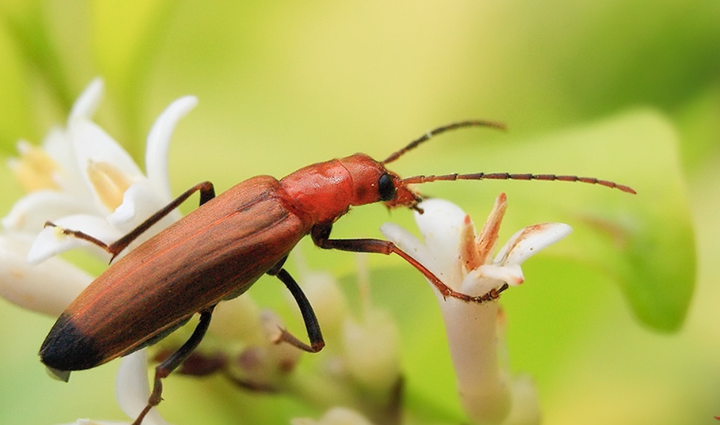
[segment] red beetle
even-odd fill
[[[389,208],[403,206],[418,210],[419,195],[407,185],[442,180],[520,179],[577,181],[602,185],[635,194],[631,188],[604,180],[568,176],[495,173],[459,174],[402,178],[384,166],[436,134],[462,127],[479,126],[503,128],[501,124],[483,121],[465,121],[434,129],[381,162],[359,153],[348,157],[307,166],[279,180],[269,176],[258,176],[238,184],[216,198],[211,182],[200,183],[188,190],[121,239],[109,245],[81,232],[63,229],[64,233],[98,244],[115,257],[140,235],[196,192],[200,190],[200,207],[142,244],[109,268],[81,293],[58,319],[40,349],[41,361],[60,378],[67,380],[70,371],[89,369],[157,342],[185,323],[196,313],[200,313],[200,321],[189,340],[156,368],[153,391],[146,407],[133,424],[139,425],[149,410],[161,401],[162,380],[182,363],[200,343],[209,325],[213,309],[219,302],[239,296],[264,274],[276,276],[286,285],[299,305],[310,341],[308,346],[283,329],[280,340],[315,353],[324,347],[321,330],[310,304],[298,285],[283,266],[288,254],[307,233],[320,248],[399,255],[425,275],[445,297],[455,297],[472,303],[496,299],[506,286],[477,298],[453,291],[421,264],[390,242],[377,239],[329,239],[333,223],[353,206],[383,202]]]

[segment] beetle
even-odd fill
[[[403,179],[385,166],[437,134],[460,128],[481,126],[503,129],[503,124],[488,121],[470,120],[435,128],[381,162],[361,153],[304,167],[279,180],[269,176],[257,176],[238,184],[216,197],[212,183],[203,182],[189,189],[122,238],[108,245],[90,235],[70,229],[60,229],[63,233],[96,244],[112,255],[110,267],[86,288],[59,317],[41,346],[40,359],[58,378],[68,381],[70,371],[89,369],[157,342],[184,324],[197,312],[201,317],[190,338],[175,352],[156,367],[153,390],[146,406],[133,424],[139,425],[149,410],[160,403],[163,379],[181,364],[199,344],[208,328],[214,307],[220,302],[242,295],[264,274],[275,276],[284,283],[295,299],[302,314],[310,345],[282,329],[279,339],[309,352],[318,352],[325,346],[320,327],[311,305],[296,282],[283,266],[288,254],[302,238],[309,234],[316,245],[324,249],[399,255],[426,276],[443,296],[478,303],[498,298],[507,285],[480,296],[471,296],[452,290],[420,263],[389,241],[377,239],[329,239],[333,223],[355,206],[383,202],[389,209],[402,206],[421,211],[418,204],[423,198],[408,185],[443,180],[471,180],[494,179],[575,181],[601,185],[635,194],[630,187],[603,180],[575,176],[493,173],[458,174],[419,176]],[[115,263],[113,259],[139,236],[195,193],[200,191],[200,207],[146,241]]]

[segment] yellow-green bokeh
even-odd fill
[[[403,174],[486,171],[539,172],[591,174],[657,190],[667,189],[681,195],[657,203],[652,225],[658,236],[694,224],[698,259],[696,291],[683,326],[677,333],[659,334],[637,321],[619,287],[601,271],[552,256],[526,264],[527,284],[507,296],[511,369],[535,376],[547,424],[640,424],[711,423],[720,410],[719,262],[720,198],[720,2],[692,1],[529,2],[525,1],[267,2],[0,0],[0,153],[7,159],[19,137],[38,143],[51,124],[64,122],[69,104],[94,75],[105,77],[107,93],[96,118],[141,162],[146,131],[165,106],[180,95],[197,94],[201,103],[179,124],[170,152],[170,173],[176,194],[199,181],[212,179],[219,191],[256,174],[282,176],[306,164],[362,151],[380,159],[432,127],[465,118],[504,120],[511,129],[507,134],[475,129],[434,141],[399,161],[394,169]],[[61,424],[81,417],[123,419],[112,394],[115,364],[74,375],[69,385],[49,380],[35,353],[53,321],[0,301],[0,424]],[[398,259],[372,258],[369,262],[378,275],[374,296],[399,318],[410,409],[418,416],[462,421],[452,393],[453,379],[435,299],[417,273]],[[219,379],[204,381],[176,378],[168,382],[161,411],[174,424],[286,423],[286,418],[320,413],[289,399],[250,395],[232,389]],[[528,199],[563,198],[561,205],[587,204],[583,194],[607,189],[540,183],[490,183],[436,184],[425,191],[450,198],[481,222],[499,190],[509,193],[508,234],[523,225],[562,219],[577,227],[568,213],[553,215],[553,209],[526,203]],[[632,152],[636,166],[544,151],[542,143],[564,135],[617,127],[653,129],[626,136],[627,151],[615,148],[619,159]],[[411,213],[373,206],[359,209],[336,224],[338,237],[380,236],[377,227],[388,218],[411,226]],[[307,242],[300,246],[311,265],[345,276],[354,272],[353,255],[318,251]],[[664,138],[663,149],[677,142],[677,168],[654,169],[657,145],[646,134]],[[21,195],[7,169],[1,169],[0,216]],[[253,290],[264,301],[281,295],[281,284],[262,278]],[[639,202],[648,212],[653,200],[609,192],[602,197],[611,204]],[[435,384],[446,393],[434,398],[427,390]],[[692,222],[682,221],[683,214],[662,214],[690,210]],[[687,275],[694,275],[696,265],[688,260]],[[408,279],[393,287],[397,275]],[[693,257],[678,251],[676,259]]]

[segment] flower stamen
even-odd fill
[[[101,161],[102,162],[89,161],[87,168],[87,175],[101,203],[111,211],[116,209],[123,203],[123,196],[132,183],[128,176],[117,167],[112,164]]]
[[[18,142],[18,151],[21,157],[11,159],[8,164],[22,188],[28,193],[45,189],[59,190],[60,188],[55,179],[57,173],[60,169],[59,164],[42,149],[24,141]]]

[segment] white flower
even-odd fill
[[[195,97],[184,97],[171,104],[156,121],[148,137],[146,156],[147,177],[116,141],[90,119],[98,105],[103,93],[103,82],[96,78],[75,102],[65,128],[53,128],[39,148],[24,141],[18,143],[20,158],[12,159],[9,164],[28,194],[17,202],[1,222],[4,230],[0,237],[0,295],[22,307],[56,316],[92,281],[91,277],[73,265],[52,257],[75,247],[84,246],[109,259],[104,250],[83,240],[65,235],[57,227],[43,227],[48,220],[60,227],[81,231],[107,243],[117,240],[171,200],[167,169],[167,153],[171,136],[176,124],[197,102]],[[179,218],[179,213],[174,212],[134,242],[140,243]]]
[[[90,119],[102,98],[103,82],[96,78],[75,102],[65,128],[52,128],[41,147],[34,147],[23,140],[18,143],[19,158],[8,162],[20,183],[29,193],[17,202],[1,222],[4,229],[0,236],[0,296],[22,307],[58,317],[70,303],[94,278],[74,265],[54,256],[72,248],[84,246],[107,258],[109,254],[97,246],[58,231],[58,227],[43,227],[48,220],[58,226],[83,232],[107,243],[117,240],[172,200],[167,171],[167,155],[170,139],[177,122],[198,103],[195,97],[183,97],[171,104],[158,118],[148,136],[146,155],[146,176],[116,141]],[[133,421],[146,405],[150,394],[147,373],[147,357],[145,349],[123,358],[116,384],[118,404]],[[145,233],[131,247],[147,239],[180,217],[179,212],[173,212]],[[165,425],[164,421],[153,408],[142,422],[146,425]],[[102,422],[80,419],[75,424],[119,424],[119,422]]]
[[[446,201],[434,199],[423,202],[420,206],[425,213],[415,215],[424,243],[400,226],[390,223],[383,224],[381,231],[385,236],[424,265],[453,290],[473,296],[483,295],[506,284],[513,286],[521,284],[524,278],[520,265],[529,257],[569,234],[572,230],[568,225],[557,223],[540,224],[523,229],[514,234],[493,260],[491,256],[497,242],[499,228],[507,205],[505,195],[501,194],[496,201],[494,209],[480,234],[476,238],[472,221],[460,208]],[[463,407],[471,420],[480,423],[535,423],[540,418],[533,386],[525,380],[511,384],[501,354],[505,353],[502,314],[498,300],[479,304],[466,302],[453,298],[444,298],[438,291],[434,290],[441,307],[457,381],[457,386]],[[524,418],[522,422],[514,422],[516,418]]]
[[[116,379],[116,395],[119,406],[127,416],[133,420],[138,417],[147,404],[150,394],[147,370],[148,361],[147,356],[147,349],[143,349],[123,358]],[[154,407],[148,413],[143,420],[143,425],[166,425],[167,423],[159,414]]]

